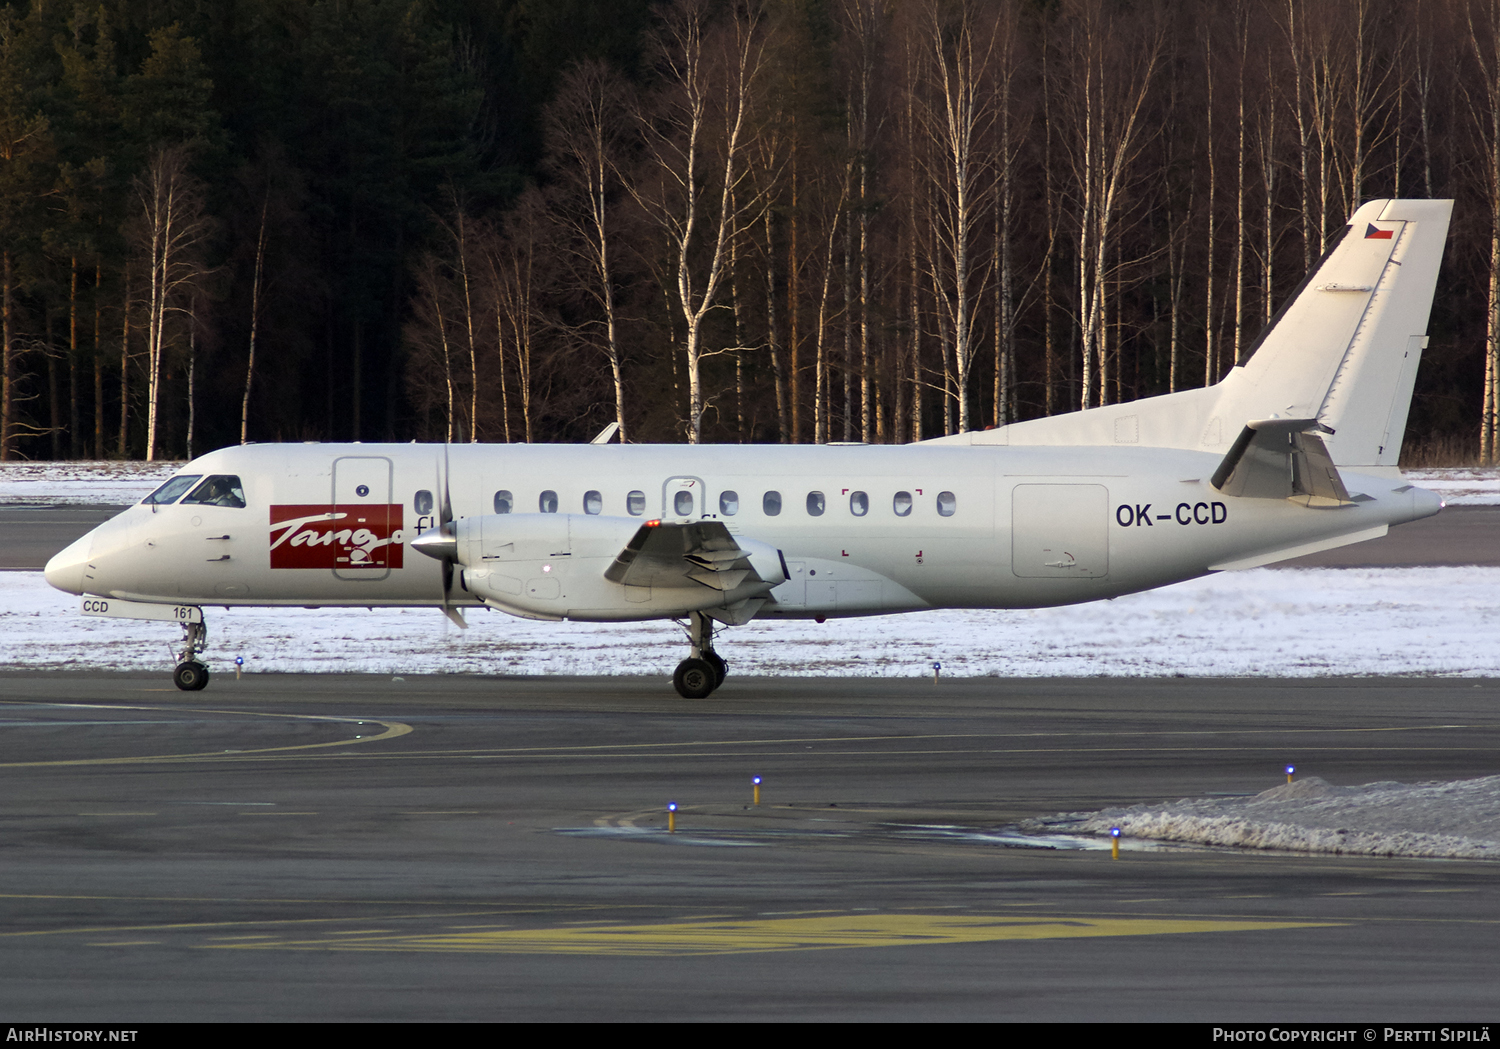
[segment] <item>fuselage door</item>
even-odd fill
[[[392,553],[401,549],[402,507],[391,505],[393,463],[386,457],[349,456],[336,459],[333,465],[332,498],[336,529],[331,543],[336,547],[333,570],[336,578],[368,581],[388,578],[393,563],[399,567],[400,561],[393,558]]]
[[[1016,485],[1013,490],[1012,517],[1012,568],[1017,577],[1061,579],[1100,578],[1108,575],[1107,490],[1103,485],[1075,483],[1029,483]]]
[[[705,501],[705,487],[702,478],[683,476],[669,478],[664,485],[661,519],[665,521],[683,522],[701,519],[707,509]]]

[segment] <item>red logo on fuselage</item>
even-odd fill
[[[310,505],[274,505],[270,507],[270,568],[358,569],[384,570],[403,567],[402,506],[398,504],[358,505],[354,504]]]

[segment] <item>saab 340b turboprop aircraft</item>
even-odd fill
[[[1363,205],[1241,365],[1215,386],[901,446],[258,445],[225,448],[194,460],[150,496],[57,554],[45,569],[51,585],[82,597],[84,614],[178,621],[186,634],[174,682],[184,690],[205,686],[203,606],[434,606],[462,624],[462,610],[481,605],[533,619],[599,621],[686,619],[690,651],[673,678],[683,697],[704,698],[722,682],[726,666],[713,647],[715,628],[769,616],[818,619],[942,608],[1023,608],[1085,602],[1359,542],[1440,511],[1440,498],[1405,482],[1396,467],[1451,211],[1451,201],[1381,200]]]

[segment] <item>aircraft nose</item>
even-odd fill
[[[48,583],[59,590],[80,595],[84,593],[84,580],[93,538],[92,532],[77,540],[51,558],[44,569],[44,575]]]

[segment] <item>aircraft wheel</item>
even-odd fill
[[[177,666],[173,675],[174,684],[182,691],[198,691],[206,687],[209,679],[209,672],[207,667],[201,663],[194,661],[186,661]]]
[[[721,686],[727,676],[727,665],[724,659],[711,650],[703,654],[703,659],[713,667],[716,677],[715,688]]]
[[[702,699],[708,697],[717,686],[719,679],[713,664],[701,659],[690,658],[682,661],[674,672],[673,686],[684,699]]]

